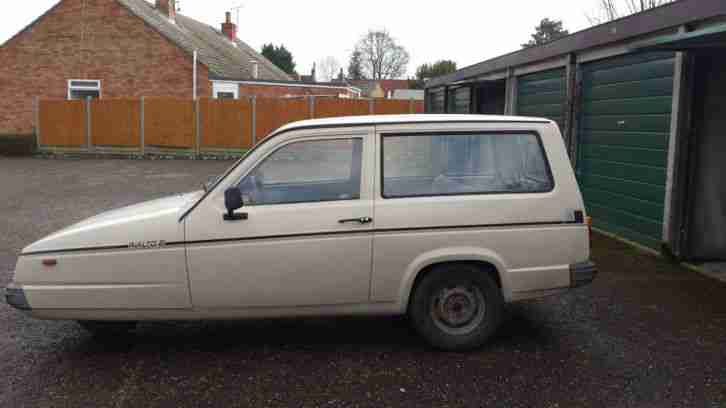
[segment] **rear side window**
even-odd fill
[[[454,134],[387,135],[383,137],[383,197],[390,198],[446,195],[500,193],[531,193],[552,191],[554,185],[549,167],[538,135],[533,133],[467,133]]]

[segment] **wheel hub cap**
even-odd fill
[[[473,330],[483,321],[485,305],[482,293],[478,288],[460,285],[443,289],[435,296],[431,305],[431,314],[437,326],[446,332],[452,334],[464,334]]]

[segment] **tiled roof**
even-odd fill
[[[199,61],[210,70],[210,79],[248,80],[252,79],[252,67],[251,60],[257,60],[259,73],[258,80],[271,80],[288,81],[292,78],[244,42],[238,40],[233,43],[218,30],[206,24],[177,13],[175,20],[171,20],[156,10],[153,5],[144,0],[117,0],[123,5],[157,31],[191,55],[196,49]]]

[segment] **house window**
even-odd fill
[[[218,99],[235,99],[235,94],[232,92],[217,92],[216,97]]]
[[[239,85],[235,83],[215,82],[213,84],[213,97],[216,99],[237,99],[239,92]]]
[[[95,99],[100,98],[101,94],[101,80],[68,80],[68,100],[79,99],[86,99],[90,98]]]

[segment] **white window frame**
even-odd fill
[[[68,100],[72,100],[72,91],[76,90],[83,91],[98,91],[99,99],[101,98],[102,94],[102,80],[77,79],[70,79],[67,83],[67,96]],[[73,83],[75,82],[92,82],[96,84],[95,86],[74,86]]]
[[[239,85],[235,83],[213,82],[213,98],[218,100],[218,93],[231,93],[234,95],[234,99],[239,99]]]

